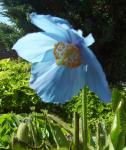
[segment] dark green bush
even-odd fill
[[[30,75],[30,65],[26,62],[18,60],[14,61],[11,61],[10,59],[0,60],[0,109],[0,113],[3,113],[13,111],[18,113],[23,112],[30,112],[30,107],[35,105],[39,100],[39,99],[35,93],[34,94],[33,90],[28,87]]]
[[[5,48],[7,51],[10,51],[13,45],[13,42],[14,44],[17,40],[18,39],[23,35],[23,31],[22,31],[18,29],[14,26],[11,26],[6,24],[0,23],[0,52],[2,49],[2,52]]]

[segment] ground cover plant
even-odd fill
[[[18,150],[29,149],[61,149],[59,148],[66,150],[74,149],[74,145],[73,141],[74,137],[74,129],[71,124],[66,123],[60,119],[56,115],[48,114],[47,111],[43,111],[40,113],[36,113],[34,112],[29,114],[29,115],[25,113],[20,115],[12,113],[6,114],[0,116],[0,149],[12,149]],[[123,90],[121,93],[114,89],[113,94],[113,110],[115,113],[113,118],[112,116],[113,124],[110,129],[107,129],[107,128],[104,121],[100,119],[96,121],[95,122],[95,130],[90,127],[88,128],[90,131],[88,139],[88,149],[94,150],[97,149],[106,149],[104,150],[111,149],[115,150],[114,149],[122,150],[125,146],[125,135],[126,137],[125,129],[126,131],[125,122],[125,109],[124,111],[125,105],[126,105],[124,100],[126,96]],[[81,131],[80,129],[80,140],[79,145],[81,146],[82,142]],[[120,100],[119,99],[117,103],[117,98],[121,99]]]

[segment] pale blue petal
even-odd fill
[[[78,28],[77,33],[80,37],[83,37],[83,31],[80,29],[79,30]]]
[[[47,51],[46,51],[43,56],[43,60],[42,58],[41,62],[53,61],[54,63],[56,59],[55,60],[54,52],[53,54],[54,49],[52,49]]]
[[[88,36],[84,37],[84,41],[86,44],[88,46],[92,45],[95,41],[95,40],[92,34],[90,33]]]
[[[71,40],[71,44],[72,43],[78,46],[82,41],[86,46],[88,46],[92,45],[95,41],[92,34],[90,33],[88,36],[84,37],[82,36],[83,32],[80,30],[77,31],[73,29],[69,29],[68,32],[70,36]]]
[[[58,23],[57,25],[58,25],[66,30],[70,29],[70,27],[66,24],[62,24]]]
[[[56,35],[59,35],[64,41],[69,42],[69,35],[65,29],[55,23],[56,22],[52,20],[55,20],[49,15],[37,15],[36,13],[32,13],[30,16],[31,22],[38,27],[46,32],[52,33]]]
[[[12,49],[16,50],[16,52],[17,52],[19,56],[28,61],[33,63],[36,62],[43,61],[41,60],[45,59],[47,60],[48,59],[44,57],[47,56],[48,52],[50,56],[50,52],[52,52],[52,59],[54,59],[53,55],[53,51],[54,45],[58,42],[57,40],[50,37],[46,35],[41,32],[37,32],[39,33],[34,33],[28,34],[17,41],[14,45]],[[50,58],[51,60],[51,57]]]
[[[36,90],[38,86],[39,87],[41,84],[41,82],[38,82],[40,77],[52,69],[50,68],[54,68],[51,66],[54,66],[55,63],[52,61],[47,61],[49,62],[45,62],[33,63],[32,66],[31,71],[30,86],[33,88],[32,86],[34,82],[34,87]],[[45,81],[46,83],[46,80]]]
[[[63,39],[60,35],[56,35],[52,33],[44,32],[42,33],[58,41],[59,42],[67,42],[67,41]]]
[[[80,45],[82,56],[83,54],[83,58],[88,65],[86,77],[86,83],[92,91],[96,93],[97,96],[99,96],[99,98],[105,102],[107,102],[111,100],[111,93],[109,88],[108,85],[105,75],[105,73],[104,73],[102,68],[100,64],[91,50],[86,46],[84,45],[86,44],[81,44],[83,45]]]
[[[62,27],[65,29],[69,29],[72,28],[72,27],[68,21],[62,18],[56,17],[54,17],[50,16],[50,18],[53,22]]]
[[[85,43],[86,46],[88,46],[92,45],[95,41],[94,37],[93,37],[92,33],[88,34],[85,38],[83,35],[83,31],[79,29],[80,30],[75,31],[77,30],[72,29],[68,30],[70,31],[70,34],[72,38],[72,42],[76,44],[78,44],[78,40],[80,43],[80,41],[84,41],[82,42]]]
[[[43,101],[47,102],[58,103],[64,103],[73,97],[73,96],[78,94],[81,88],[82,89],[84,87],[85,81],[85,66],[83,65],[79,67],[74,69],[70,68],[60,67],[55,64],[52,63],[52,65],[49,63],[35,63],[37,64],[33,64],[32,71],[32,75],[30,85],[32,89],[36,90],[36,91]]]
[[[77,45],[80,44],[81,41],[83,41],[83,38],[79,36],[75,30],[73,29],[69,29],[68,31],[70,38],[71,44]]]

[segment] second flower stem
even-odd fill
[[[74,150],[79,150],[79,114],[76,112],[74,112]]]
[[[87,119],[87,89],[85,86],[84,89],[82,91],[82,130],[83,144],[83,150],[88,150],[88,134]]]

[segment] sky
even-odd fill
[[[0,14],[0,22],[5,23],[9,25],[12,23],[10,22],[8,17],[4,17],[4,16]],[[0,13],[4,11],[1,5],[1,2],[0,5]]]

